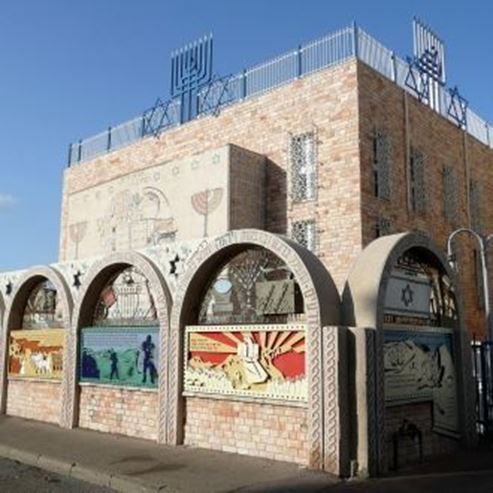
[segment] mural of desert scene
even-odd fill
[[[305,371],[305,331],[302,325],[259,326],[221,326],[215,327],[191,326],[187,327],[187,337],[185,383],[185,391],[191,392],[223,394],[300,401],[307,400],[307,383]]]
[[[80,372],[80,382],[87,382],[125,386],[148,387],[157,387],[159,366],[158,359],[158,328],[116,328],[104,327],[102,328],[89,328],[83,329],[81,337]]]
[[[50,281],[46,280],[37,284],[33,289],[27,299],[22,319],[22,330],[12,330],[9,335],[9,376],[14,377],[42,378],[61,379],[62,373],[63,354],[65,330],[63,328],[63,312],[60,305],[57,301],[57,291]]]
[[[63,347],[63,343],[65,332],[63,329],[46,329],[42,330],[24,330],[12,331],[10,334],[9,357],[9,376],[61,379],[62,375]]]

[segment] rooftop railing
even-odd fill
[[[355,24],[316,40],[266,62],[244,70],[237,74],[214,81],[211,85],[201,90],[198,95],[199,104],[196,118],[218,112],[225,107],[272,90],[297,79],[353,58],[359,59],[414,96],[417,96],[405,83],[410,65]],[[176,99],[161,104],[137,117],[94,136],[70,145],[68,160],[69,166],[93,159],[98,156],[124,147],[147,137],[161,133],[180,125],[180,100]],[[493,148],[493,127],[469,108],[467,114],[466,131],[486,145]],[[447,110],[450,102],[450,95],[446,88],[439,87],[439,103],[436,109],[441,115],[456,124]]]

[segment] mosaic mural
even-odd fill
[[[82,329],[80,341],[80,353],[79,374],[80,382],[87,382],[99,384],[107,384],[121,386],[131,386],[157,388],[159,371],[159,327],[92,327]]]
[[[398,328],[385,328],[384,335],[385,397],[387,405],[427,401],[431,401],[433,408],[433,426],[436,431],[458,432],[459,428],[458,420],[457,383],[453,352],[453,334],[451,330],[445,329],[426,330],[420,329],[413,330]]]
[[[228,229],[229,223],[226,191],[229,184],[229,147],[225,147],[181,160],[169,161],[153,167],[121,176],[114,180],[68,195],[68,221],[64,232],[65,260],[83,258],[106,254],[116,251],[140,249],[155,245],[164,245],[177,240],[184,240],[223,233]]]
[[[305,364],[305,327],[301,325],[254,325],[250,326],[190,326],[186,327],[184,385],[185,392],[213,394],[299,401],[307,401],[307,384]]]
[[[266,250],[259,248],[251,248],[237,255],[228,261],[217,273],[213,278],[203,298],[199,315],[199,324],[221,324],[259,323],[261,324],[303,322],[303,302],[300,290],[289,268],[277,257]]]
[[[51,328],[49,329],[25,330],[15,330],[10,332],[9,351],[9,376],[14,377],[61,379],[63,367],[63,353],[65,330]]]

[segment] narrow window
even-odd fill
[[[292,136],[290,142],[290,157],[291,179],[291,198],[295,201],[311,200],[315,199],[316,193],[316,160],[315,137],[313,132],[306,133]]]
[[[376,131],[373,140],[373,165],[374,193],[375,197],[386,200],[390,200],[391,186],[390,170],[391,166],[391,149],[389,136],[380,131]]]
[[[427,195],[426,197],[425,166],[425,158],[422,152],[412,148],[410,159],[410,181],[411,203],[412,210],[418,213],[425,213],[426,209]]]
[[[317,242],[316,225],[315,221],[313,219],[309,220],[296,221],[292,223],[291,232],[291,237],[297,242],[301,245],[314,252],[316,251]]]
[[[457,222],[458,209],[457,196],[457,174],[452,166],[445,166],[443,170],[443,204],[445,217],[449,224],[456,224]]]

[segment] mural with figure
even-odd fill
[[[436,431],[458,432],[459,428],[457,405],[457,380],[454,362],[453,341],[453,334],[451,330],[438,328],[431,330],[418,329],[414,330],[398,328],[386,328],[384,332],[384,350],[385,396],[387,405],[428,401],[432,402],[433,412],[433,426]]]
[[[188,326],[186,330],[184,387],[187,392],[255,397],[299,401],[305,401],[307,397],[307,383],[305,365],[305,327],[301,325],[253,325],[251,326]]]
[[[157,388],[159,371],[159,331],[158,327],[92,327],[82,329],[80,341],[80,363],[79,376],[81,382],[86,382],[124,386],[150,387]]]

